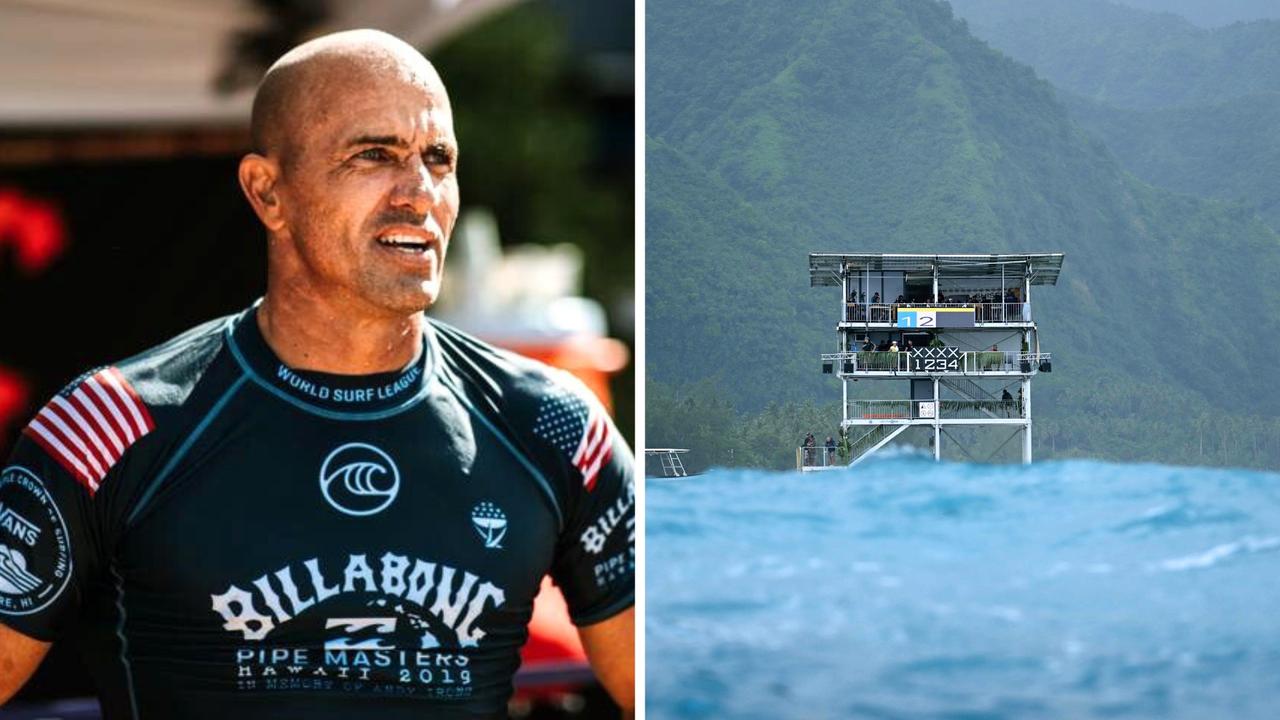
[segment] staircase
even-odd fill
[[[679,456],[690,451],[687,449],[659,448],[657,449],[648,448],[644,450],[646,461],[651,457],[657,457],[661,466],[662,476],[667,478],[676,477],[686,477],[688,473]]]
[[[941,378],[940,383],[968,399],[973,400],[998,400],[999,398],[985,390],[975,382],[966,378]]]
[[[686,477],[687,473],[680,458],[678,453],[663,453],[660,461],[663,469],[664,477]]]
[[[975,401],[997,401],[1001,399],[987,391],[973,381],[966,378],[941,378],[940,383],[967,399]],[[995,413],[986,408],[977,408],[980,412],[992,418],[1000,417]]]
[[[905,424],[901,425],[884,424],[871,427],[866,433],[850,442],[850,455],[851,459],[850,466],[854,465],[885,445],[910,426]]]

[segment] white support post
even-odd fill
[[[848,408],[848,386],[849,380],[847,376],[842,376],[842,413],[843,421],[849,421]],[[842,426],[845,424],[842,421]]]
[[[1030,408],[1031,394],[1030,388],[1031,384],[1029,378],[1024,377],[1022,381],[1022,414],[1024,423],[1023,430],[1023,437],[1022,460],[1024,464],[1030,464],[1032,461],[1032,425]]]
[[[939,380],[935,377],[933,381],[934,422],[934,457],[935,461],[940,461],[941,457],[940,407],[939,384]]]
[[[842,322],[847,318],[848,288],[848,274],[847,268],[841,271],[841,289],[840,312],[840,319]]]
[[[939,289],[938,284],[938,268],[936,262],[932,267],[932,279],[933,301],[936,305],[938,301],[938,293]]]

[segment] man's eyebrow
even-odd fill
[[[409,142],[405,139],[395,135],[366,135],[356,136],[347,142],[347,147],[351,147],[363,145],[381,145],[392,146],[400,148],[408,148]]]

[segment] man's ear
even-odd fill
[[[278,232],[284,225],[282,208],[276,186],[280,176],[280,167],[276,160],[251,152],[241,159],[238,170],[238,179],[244,193],[263,225],[271,232]]]

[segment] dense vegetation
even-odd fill
[[[958,14],[967,19],[975,33],[998,49],[1026,63],[1057,87],[1073,118],[1091,134],[1101,139],[1127,170],[1154,185],[1209,198],[1242,202],[1252,206],[1275,228],[1280,228],[1280,184],[1274,181],[1280,155],[1280,91],[1280,20],[1209,31],[1194,27],[1181,17],[1138,10],[1101,0],[1061,3],[1048,0],[951,0]],[[1175,0],[1128,1],[1122,4],[1176,12],[1189,3]],[[1262,8],[1241,3],[1220,9],[1226,13],[1260,13]],[[1280,17],[1280,3],[1272,3],[1270,14]],[[1217,4],[1197,3],[1208,12]]]
[[[1027,64],[1063,90],[1123,108],[1150,109],[1219,102],[1251,94],[1280,90],[1280,20],[1263,20],[1212,29],[1200,28],[1175,15],[1143,11],[1102,0],[950,0],[957,14],[971,24],[974,34],[1016,59]]]
[[[1260,381],[1264,359],[1280,351],[1280,318],[1250,311],[1247,332],[1236,323],[1234,308],[1274,308],[1280,295],[1268,272],[1280,262],[1280,239],[1250,208],[1175,195],[1138,181],[1123,170],[1104,146],[1074,125],[1049,84],[972,36],[945,4],[931,0],[827,0],[796,5],[754,0],[734,3],[661,3],[647,6],[647,434],[649,446],[691,446],[704,451],[703,463],[787,465],[804,430],[829,435],[838,421],[838,383],[819,372],[818,354],[834,347],[837,292],[808,287],[805,258],[809,251],[907,252],[1066,251],[1063,281],[1034,295],[1045,349],[1055,354],[1055,372],[1036,381],[1037,457],[1085,455],[1125,459],[1273,466],[1280,462],[1275,430],[1280,388]],[[1227,423],[1241,434],[1214,434]]]
[[[1247,96],[1216,104],[1144,111],[1120,109],[1074,96],[1062,97],[1072,115],[1088,131],[1103,140],[1125,168],[1152,184],[1199,196],[1240,202],[1254,207],[1273,228],[1280,229],[1280,183],[1276,182],[1280,163],[1280,92]]]
[[[1262,19],[1280,19],[1280,4],[1272,0],[1117,0],[1120,4],[1149,11],[1171,13],[1181,16],[1202,27],[1209,28]]]
[[[1058,407],[1038,411],[1032,443],[1036,459],[1102,456],[1150,460],[1175,464],[1274,467],[1280,455],[1280,419],[1226,415],[1217,411],[1191,409],[1166,417],[1129,412],[1132,406],[1122,415],[1109,414],[1107,402],[1096,402],[1098,415],[1063,415]],[[688,384],[649,383],[646,407],[651,447],[680,445],[692,449],[683,462],[693,470],[714,466],[749,466],[781,470],[795,467],[795,449],[807,433],[814,433],[820,447],[827,436],[838,437],[839,395],[818,400],[772,402],[755,412],[737,411],[721,377]],[[970,431],[960,439],[969,444],[969,451],[944,439],[944,456],[961,461],[968,455],[979,461],[1017,461],[1021,439],[1010,437],[1010,431]],[[927,428],[914,435],[904,435],[902,440],[927,452],[929,440]],[[952,428],[949,432],[961,436],[965,430]],[[655,463],[648,470],[661,474]]]

